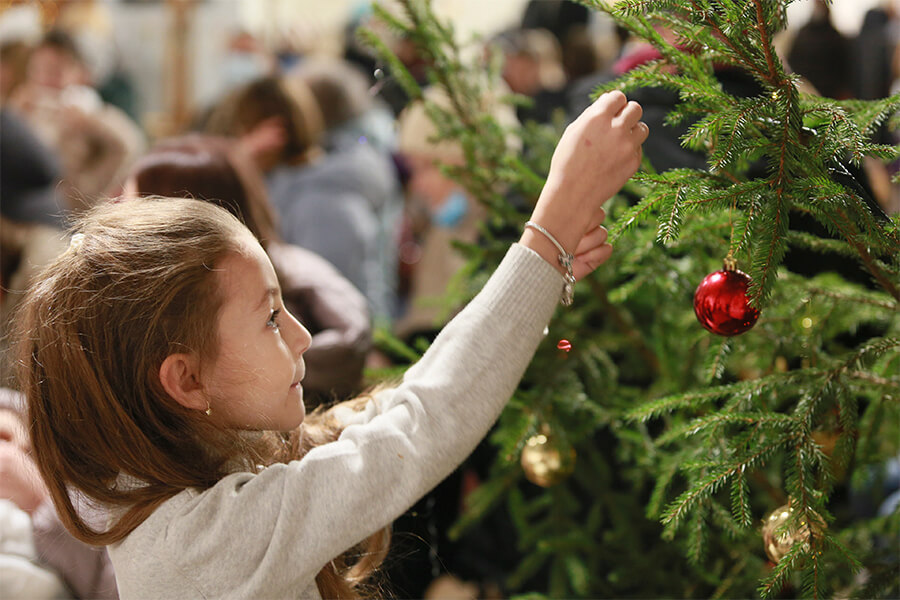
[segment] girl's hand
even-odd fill
[[[546,185],[538,204],[552,205],[561,202],[571,209],[584,208],[592,213],[618,191],[621,187],[640,166],[641,156],[641,145],[649,133],[647,126],[640,121],[642,110],[639,104],[628,100],[622,92],[612,91],[601,96],[567,127],[554,152]]]
[[[608,232],[601,224],[605,218],[605,211],[601,208],[599,212],[599,218],[597,224],[587,231],[579,242],[574,251],[575,259],[573,266],[573,273],[576,280],[580,280],[589,274],[610,258],[613,250],[612,246],[606,242],[608,237]]]
[[[642,145],[649,133],[648,127],[641,121],[642,109],[636,102],[629,102],[621,92],[613,91],[601,96],[567,127],[554,152],[548,178],[530,219],[547,229],[567,251],[581,257],[575,276],[584,275],[607,259],[611,250],[605,243],[605,230],[594,232],[603,221],[602,206],[631,176],[640,166]],[[558,252],[553,244],[541,234],[529,228],[523,234],[520,242],[536,251],[554,266],[558,266]]]

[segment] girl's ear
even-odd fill
[[[209,406],[208,401],[203,392],[203,388],[200,382],[199,373],[199,361],[193,354],[177,353],[166,357],[160,367],[159,376],[161,384],[170,397],[186,408],[197,410],[206,410]]]

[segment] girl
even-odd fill
[[[277,232],[277,218],[267,198],[262,175],[238,144],[224,138],[193,134],[160,142],[134,165],[126,182],[126,195],[194,197],[219,204],[241,219],[264,247],[277,274],[286,306],[312,333],[312,343],[304,358],[309,371],[303,383],[307,401],[313,396],[318,400],[344,399],[359,391],[366,356],[371,346],[371,325],[365,297],[327,261],[315,254],[298,246],[284,243]]]
[[[647,131],[639,106],[617,91],[603,95],[567,128],[554,154],[548,179],[527,227],[478,296],[451,321],[396,388],[381,391],[357,413],[341,405],[326,414],[343,429],[333,442],[324,444],[325,428],[303,425],[302,383],[310,333],[283,308],[278,280],[266,254],[251,233],[227,212],[205,202],[182,199],[144,199],[101,206],[84,218],[69,250],[47,269],[24,303],[20,382],[28,398],[28,420],[40,470],[64,522],[75,535],[92,544],[108,544],[122,597],[215,598],[357,597],[357,585],[384,553],[377,534],[459,464],[486,433],[521,378],[563,291],[609,258],[602,205],[637,169]],[[346,553],[367,539],[361,558],[348,562]],[[86,513],[94,507],[106,510],[105,520],[88,519]]]

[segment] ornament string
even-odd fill
[[[737,262],[734,258],[734,213],[736,208],[737,196],[735,196],[732,201],[729,217],[730,232],[729,239],[729,247],[728,252],[723,262],[726,271],[732,271],[736,269]]]

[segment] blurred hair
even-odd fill
[[[600,58],[596,43],[588,28],[580,25],[569,27],[562,44],[562,64],[568,80],[578,79],[594,73],[600,68]]]
[[[45,48],[52,49],[69,57],[81,65],[85,64],[84,56],[78,46],[74,37],[67,32],[61,29],[50,29],[35,46],[33,50],[36,51]]]
[[[541,86],[546,89],[555,89],[562,86],[565,82],[560,45],[556,37],[548,29],[517,29],[503,32],[493,39],[507,55],[527,57],[537,65],[539,79]]]
[[[179,197],[202,199],[221,206],[240,219],[261,243],[280,240],[275,212],[266,195],[265,183],[261,174],[250,158],[235,141],[227,138],[198,134],[191,134],[161,141],[136,161],[131,170],[139,195]]]
[[[296,77],[305,83],[315,96],[321,111],[325,128],[330,129],[360,116],[371,106],[371,97],[368,91],[369,83],[362,71],[347,61],[340,59],[310,57],[304,60],[289,73],[289,77]]]
[[[280,162],[301,163],[308,160],[310,153],[317,147],[324,128],[322,114],[314,95],[304,83],[295,77],[290,79],[276,76],[265,76],[231,92],[211,113],[207,127],[210,133],[228,136],[238,136],[246,134],[266,119],[278,117],[283,121],[286,140],[279,157]]]
[[[10,96],[13,91],[27,79],[27,65],[32,49],[30,45],[21,40],[11,40],[0,43],[0,63],[8,78],[2,82],[3,86],[0,90],[0,101],[4,100]]]

